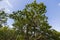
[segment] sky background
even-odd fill
[[[47,9],[46,7],[47,11],[46,15],[48,18],[48,23],[53,27],[51,28],[58,30],[56,31],[60,31],[60,0],[37,0],[37,3],[43,2],[47,7]],[[13,11],[22,10],[23,10],[26,4],[29,3],[31,3],[35,0],[4,0],[0,2],[0,11],[1,9],[4,10],[5,8],[5,12],[10,13]],[[9,24],[11,28],[12,26],[10,25],[14,22],[12,21],[14,20],[10,19],[6,22],[8,22],[8,26]]]

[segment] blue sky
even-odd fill
[[[46,16],[48,17],[48,21],[49,23],[52,27],[53,28],[57,30],[58,31],[60,31],[60,0],[37,0],[38,3],[43,2],[47,7],[47,11]],[[24,9],[25,5],[28,3],[30,3],[34,1],[35,0],[4,0],[0,2],[0,9],[2,9],[2,8],[6,10],[4,11],[11,13],[9,12],[20,10]],[[12,26],[11,25],[13,21],[14,20],[9,19],[8,24],[8,25]]]

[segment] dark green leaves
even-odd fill
[[[7,20],[7,15],[4,11],[0,11],[0,26],[1,28],[2,24],[5,24]]]

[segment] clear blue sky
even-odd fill
[[[38,3],[43,2],[47,7],[47,11],[46,16],[47,14],[49,24],[53,27],[51,28],[57,29],[55,30],[60,31],[60,0],[37,0]],[[0,2],[0,9],[3,8],[5,8],[5,11],[11,13],[9,12],[20,10],[24,9],[24,8],[27,3],[30,3],[34,1],[35,0],[4,0]],[[10,19],[9,18],[8,25],[11,25],[13,21]]]

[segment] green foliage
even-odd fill
[[[27,4],[25,8],[21,11],[22,10],[15,12],[12,13],[14,14],[10,14],[10,18],[14,19],[14,24],[13,25],[15,29],[16,27],[18,34],[22,36],[23,39],[26,40],[54,40],[52,39],[56,40],[58,40],[54,38],[56,37],[52,37],[55,36],[54,33],[55,32],[50,30],[51,26],[48,24],[46,14],[45,16],[46,10],[46,6],[42,3],[37,4],[35,0],[33,3],[29,4]],[[20,36],[17,37],[20,38],[18,37],[22,38]],[[49,35],[51,34],[52,36]],[[23,37],[24,37],[25,38],[23,38]]]
[[[47,19],[48,19],[45,14],[46,12],[46,5],[45,7],[44,3],[38,3],[40,4],[36,3],[36,0],[34,0],[34,2],[30,4],[27,4],[25,8],[22,10],[16,11],[18,12],[13,12],[13,14],[10,14],[9,17],[10,18],[14,19],[13,28],[6,27],[4,24],[4,27],[2,27],[4,23],[5,24],[7,20],[8,15],[7,17],[7,14],[3,11],[1,11],[0,14],[0,28],[1,26],[0,31],[0,40],[60,40],[60,32],[55,31],[57,30],[51,29],[51,27],[48,22]]]
[[[2,25],[4,24],[5,26],[7,19],[7,15],[4,11],[0,11],[0,27],[4,26]]]
[[[0,40],[16,40],[17,36],[16,31],[12,29],[10,29],[7,27],[1,27],[0,30]]]

